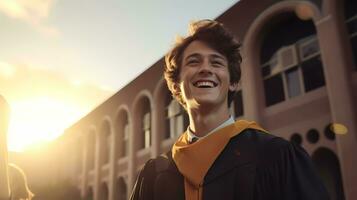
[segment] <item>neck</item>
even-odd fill
[[[194,109],[188,109],[188,113],[190,120],[190,124],[189,126],[191,130],[196,136],[201,137],[205,136],[206,135],[225,121],[228,120],[229,116],[230,116],[228,107],[225,104],[224,107],[216,109],[211,109],[211,110],[206,108],[204,109],[198,109],[200,108]]]

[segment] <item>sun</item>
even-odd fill
[[[38,145],[54,140],[63,133],[65,128],[69,126],[77,120],[83,115],[83,111],[79,106],[48,96],[39,96],[37,97],[29,98],[14,102],[10,104],[11,110],[8,134],[8,143],[9,151],[23,151],[34,145]]]

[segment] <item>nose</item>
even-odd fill
[[[204,60],[201,65],[199,69],[199,73],[202,74],[212,74],[212,68],[208,59],[204,59]]]

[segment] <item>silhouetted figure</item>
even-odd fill
[[[31,200],[34,195],[28,188],[26,176],[22,169],[14,164],[8,164],[7,136],[7,131],[8,127],[10,110],[8,104],[0,94],[0,200]]]
[[[16,165],[11,163],[9,165],[9,178],[11,194],[11,200],[31,200],[34,195],[30,190],[27,183],[27,179],[25,174],[23,170]]]

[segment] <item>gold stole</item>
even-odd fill
[[[187,200],[202,200],[203,181],[207,172],[213,163],[223,150],[231,138],[239,134],[246,129],[256,129],[264,132],[268,132],[254,122],[251,122],[243,120],[239,120],[232,124],[222,128],[214,132],[192,144],[189,144],[187,137],[187,133],[182,134],[172,147],[172,157],[180,172],[184,176],[185,198]]]

